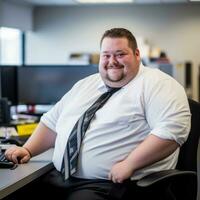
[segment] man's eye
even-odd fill
[[[123,57],[125,54],[121,54],[123,53],[115,55],[119,58]]]
[[[109,58],[110,56],[111,55],[106,55],[106,54],[102,56],[105,58]]]

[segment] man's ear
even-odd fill
[[[136,48],[135,53],[135,55],[138,61],[140,60],[140,52],[138,48]]]

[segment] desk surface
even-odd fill
[[[17,168],[13,170],[9,169],[0,169],[0,199],[1,199],[5,197],[20,188],[34,180],[47,172],[54,167],[51,161],[52,159],[53,149],[51,149],[37,156],[32,158],[28,163],[24,164],[20,164]]]

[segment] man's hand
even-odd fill
[[[20,163],[20,164],[25,163],[26,163],[30,160],[31,156],[29,152],[26,148],[22,147],[14,146],[6,150],[5,155],[7,159],[17,164]]]
[[[113,181],[115,183],[121,183],[125,180],[131,177],[133,173],[133,168],[131,164],[132,163],[129,163],[127,159],[124,160],[115,164],[112,168],[109,174],[109,179]]]
[[[109,179],[113,181],[115,183],[121,183],[125,180],[131,177],[136,170],[143,168],[161,160],[165,158],[174,152],[179,146],[175,141],[171,140],[162,139],[154,135],[150,134],[145,140],[126,157],[126,159],[113,165],[109,175]]]

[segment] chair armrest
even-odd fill
[[[137,185],[141,187],[147,187],[151,186],[155,184],[158,184],[171,181],[173,179],[177,179],[179,177],[183,177],[187,176],[194,177],[192,176],[197,177],[197,173],[193,171],[182,171],[174,169],[170,170],[165,170],[158,172],[153,173],[144,177],[137,181]]]

